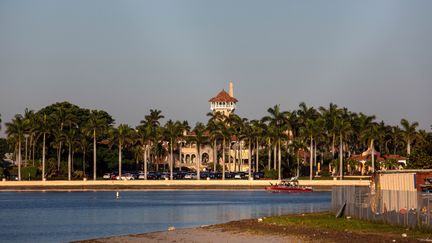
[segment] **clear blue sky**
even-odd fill
[[[120,123],[136,125],[151,108],[161,109],[168,118],[186,120],[193,124],[197,121],[207,121],[205,115],[209,110],[208,100],[223,88],[228,89],[228,80],[234,80],[235,95],[239,100],[237,114],[253,119],[263,116],[268,107],[279,104],[285,109],[295,109],[301,101],[314,106],[323,106],[333,102],[357,112],[372,114],[390,124],[398,124],[401,118],[420,122],[420,126],[429,130],[432,123],[432,1],[425,0],[339,1],[254,1],[248,0],[216,1],[170,1],[50,0],[0,0],[0,112],[4,122],[9,121],[14,114],[23,112],[26,107],[36,110],[55,102],[66,100],[86,108],[107,110]]]

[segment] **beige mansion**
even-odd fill
[[[228,94],[225,90],[220,91],[217,95],[209,100],[211,112],[219,112],[224,115],[227,116],[235,111],[238,100],[234,97],[232,80],[230,81]],[[174,157],[175,163],[175,167],[185,167],[195,169],[198,161],[198,152],[196,144],[185,140],[179,142],[179,153]],[[240,171],[247,171],[248,167],[247,162],[249,154],[249,150],[241,148],[243,144],[241,144],[234,139],[227,151],[230,156],[230,162],[234,162],[238,165],[240,165]],[[202,145],[200,150],[201,154],[201,170],[206,170],[209,163],[213,163],[215,160],[215,156],[213,148],[209,145]],[[234,163],[230,163],[227,160],[225,164],[227,171],[235,171]],[[184,135],[187,136],[194,136],[194,134],[190,132]],[[221,146],[217,146],[217,150],[221,150]]]

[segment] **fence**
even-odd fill
[[[332,194],[332,211],[337,212],[346,203],[344,215],[372,221],[379,221],[391,224],[414,228],[427,228],[432,229],[432,193],[425,193],[414,191],[384,190],[374,191],[367,187],[344,186],[342,187],[333,187]]]

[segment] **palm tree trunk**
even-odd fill
[[[340,155],[339,154],[340,159],[340,163],[339,167],[340,165],[339,171],[340,169],[340,180],[344,179],[343,178],[343,147],[342,134],[340,134],[340,147],[339,151]]]
[[[279,138],[278,140],[278,180],[281,180],[281,149],[280,145],[281,147],[281,142]]]
[[[223,145],[222,160],[222,180],[225,180],[225,137],[223,140]]]
[[[147,156],[146,145],[143,145],[143,157],[144,163],[143,167],[145,168],[143,168],[144,172],[144,179],[147,180]]]
[[[197,151],[198,155],[197,166],[197,180],[200,180],[200,170],[201,158],[200,145],[197,144]]]
[[[179,171],[182,171],[182,142],[180,142],[179,145]]]
[[[296,155],[297,159],[297,177],[299,177],[299,172],[300,164],[300,160],[299,155],[300,157],[299,150],[297,150],[297,157]]]
[[[34,137],[33,135],[32,141],[33,139],[32,144],[32,163],[34,167],[35,165],[35,156],[34,158],[35,154],[35,146],[36,142]]]
[[[85,162],[86,158],[86,151],[87,150],[83,149],[83,164],[82,162],[83,166],[83,176],[86,178],[85,164],[86,160]]]
[[[248,175],[249,180],[253,180],[253,178],[251,174],[251,158],[252,160],[251,151],[251,139],[249,139],[248,152],[248,161],[249,171]]]
[[[229,140],[228,151],[228,172],[231,173],[231,142],[233,141]]]
[[[374,153],[375,155],[374,150],[374,139],[371,139],[371,143],[372,159],[372,172],[375,172],[375,166],[374,159],[375,161],[374,156],[375,158]]]
[[[21,181],[21,138],[19,138],[18,141],[18,180]]]
[[[314,143],[314,166],[317,166],[317,144],[315,140]]]
[[[71,145],[69,145],[68,158],[68,179],[70,182],[71,178]]]
[[[173,180],[173,143],[171,139],[170,148],[170,180]]]
[[[273,147],[273,169],[276,170],[277,168],[277,144],[275,143]]]
[[[332,161],[334,159],[335,151],[335,133],[333,133],[332,136]]]
[[[310,162],[309,160],[310,164],[310,180],[314,179],[313,178],[313,138],[314,137],[310,136]]]
[[[28,162],[28,138],[26,135],[25,140],[25,161],[24,159],[25,163],[25,166],[27,166]]]
[[[269,143],[268,148],[268,170],[272,169],[271,168],[271,146]]]
[[[240,141],[239,146],[239,158],[238,171],[241,172],[242,172],[243,166],[243,159],[242,152],[243,148],[242,145],[242,141]]]
[[[46,145],[45,147],[46,137],[46,133],[43,133],[43,141],[42,156],[42,181],[46,180],[45,179],[45,153]]]
[[[257,137],[256,139],[256,152],[255,156],[256,154],[255,165],[255,172],[258,172],[259,170],[259,142]]]
[[[216,142],[217,143],[216,139],[214,140],[214,144],[213,151],[214,149],[213,153],[214,157],[213,155],[214,159],[213,157],[214,163],[214,172],[216,172],[217,156],[217,151],[216,146],[217,146]]]
[[[411,142],[409,138],[408,137],[407,144],[407,154],[409,157],[410,154],[410,149],[411,151],[410,146],[411,148]]]
[[[121,143],[119,143],[118,148],[119,152],[118,153],[118,162],[119,164],[118,163],[119,178],[121,181],[122,169],[122,147]]]
[[[96,159],[97,161],[96,154],[96,129],[94,129],[93,132],[93,180],[96,180]]]
[[[238,151],[236,147],[233,148],[234,152],[233,165],[234,166],[233,171],[236,172],[237,167],[236,169],[237,154]]]

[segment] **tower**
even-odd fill
[[[233,97],[233,84],[231,80],[230,82],[229,89],[229,93],[228,93],[224,90],[220,91],[217,95],[209,100],[210,104],[210,108],[215,114],[215,112],[219,112],[226,116],[228,116],[235,110],[236,106],[236,104],[238,101],[237,99]]]

